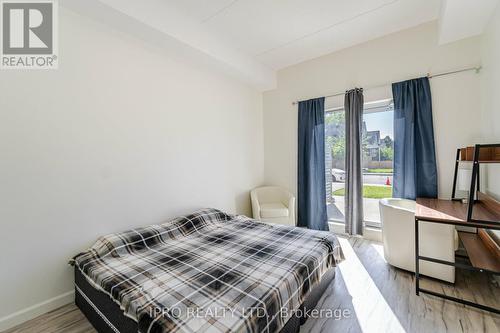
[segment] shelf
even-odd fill
[[[500,163],[500,144],[485,144],[481,145],[476,145],[458,149],[459,153],[456,158],[460,157],[460,161],[467,162],[465,161],[472,162],[476,154],[478,154],[478,161],[481,163]]]
[[[477,220],[487,221],[498,222],[500,223],[500,203],[492,197],[482,192],[477,191],[478,198],[478,202],[474,203],[473,210],[472,219]]]
[[[467,252],[470,261],[473,267],[487,271],[494,272],[500,272],[500,257],[497,256],[487,248],[479,235],[475,233],[462,232],[458,232],[460,238]]]

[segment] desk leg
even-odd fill
[[[415,222],[415,276],[416,290],[416,294],[418,297],[420,291],[419,284],[419,221],[416,217]]]

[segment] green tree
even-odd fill
[[[345,155],[345,135],[343,134],[340,136],[329,136],[327,139],[327,143],[331,149],[332,157],[332,159],[336,160],[340,160],[344,159]]]
[[[390,136],[387,135],[384,139],[380,140],[382,141],[381,144],[385,145],[387,147],[392,147],[393,145],[393,141],[390,137]]]
[[[325,120],[326,124],[334,128],[337,134],[338,135],[332,136],[328,136],[326,142],[331,150],[333,160],[343,160],[345,157],[345,112],[329,112],[326,116]]]
[[[392,161],[394,157],[394,151],[392,146],[390,147],[381,147],[380,152],[381,150],[381,160],[390,161]]]
[[[335,132],[339,134],[332,136],[327,136],[326,141],[327,146],[331,148],[332,159],[335,160],[341,161],[345,159],[345,143],[346,139],[345,132],[345,112],[328,112],[325,118],[325,124],[335,128]],[[362,133],[362,152],[363,158],[367,159],[369,155],[368,152],[368,139],[365,134],[367,133]]]
[[[342,128],[343,129],[344,128],[345,118],[345,112],[328,112],[325,119],[326,124],[334,124],[334,125]]]

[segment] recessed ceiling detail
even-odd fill
[[[275,88],[275,71],[283,68],[430,21],[440,19],[440,42],[447,42],[480,33],[487,21],[487,12],[491,12],[498,0],[348,0],[142,0],[66,0],[60,3],[71,9],[79,11],[121,28],[153,43],[163,45],[170,51],[180,50],[191,57],[205,63],[210,63],[262,90]]]
[[[223,0],[208,1],[190,0],[169,0],[168,3],[203,24],[206,29],[219,37],[240,51],[251,56],[271,69],[276,70],[378,37],[427,22],[438,18],[441,0],[312,0],[308,1],[298,0]]]

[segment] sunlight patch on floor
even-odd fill
[[[384,257],[383,245],[378,243],[371,243],[370,246],[379,254],[381,259],[385,262],[386,262],[385,258]]]
[[[398,319],[388,304],[372,279],[357,256],[348,240],[344,238],[338,238],[346,258],[338,267],[343,278],[347,289],[352,298],[352,304],[359,324],[363,332],[405,332]]]

